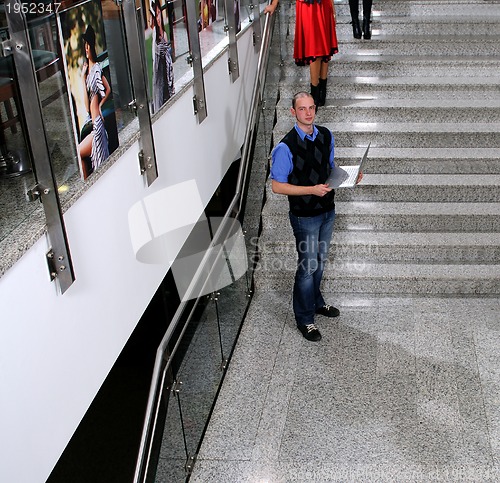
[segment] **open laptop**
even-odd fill
[[[360,171],[362,171],[363,166],[366,161],[371,143],[371,141],[367,147],[363,156],[359,164],[354,166],[345,166],[339,167],[337,166],[332,170],[330,175],[325,183],[334,188],[354,187]]]

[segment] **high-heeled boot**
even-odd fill
[[[359,19],[357,18],[353,18],[352,22],[351,22],[353,30],[353,37],[356,39],[361,39],[362,34]]]
[[[311,88],[311,96],[313,97],[315,105],[316,105],[316,110],[319,106],[319,85],[314,86],[311,82],[310,86]]]
[[[327,79],[321,79],[320,77],[319,82],[319,86],[318,84],[319,92],[318,104],[319,106],[323,106],[325,105],[327,89]]]
[[[371,31],[370,22],[371,24],[370,18],[364,18],[363,21],[363,35],[365,40],[367,40],[371,39]]]

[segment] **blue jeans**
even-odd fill
[[[320,215],[309,217],[299,217],[289,213],[290,220],[296,242],[298,257],[293,293],[293,307],[297,325],[305,325],[313,323],[316,309],[326,305],[320,290],[320,286],[324,270],[328,257],[328,251],[333,232],[335,216],[335,210]]]

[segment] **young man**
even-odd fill
[[[330,317],[337,317],[340,313],[338,309],[326,303],[320,291],[320,286],[332,236],[335,216],[334,190],[325,183],[331,169],[335,169],[334,158],[334,136],[328,129],[314,124],[316,106],[311,95],[305,92],[299,92],[293,97],[291,113],[297,119],[294,127],[273,150],[271,173],[273,193],[288,195],[290,207],[289,217],[295,238],[298,260],[293,291],[293,308],[298,329],[308,341],[319,341],[322,337],[314,322],[315,313]],[[357,182],[363,177],[360,172]]]

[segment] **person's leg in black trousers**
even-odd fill
[[[365,40],[371,39],[371,26],[370,28],[371,18],[372,0],[363,0],[363,35]]]
[[[355,39],[361,39],[361,29],[359,19],[359,0],[349,0],[349,4],[351,17],[352,21],[353,35]]]
[[[371,16],[372,0],[363,0],[363,31],[361,29],[359,18],[359,0],[349,0],[349,4],[351,17],[352,21],[353,33],[354,38],[360,39],[363,32],[364,40],[365,39],[367,40],[371,38],[371,30],[370,26],[371,20]]]

